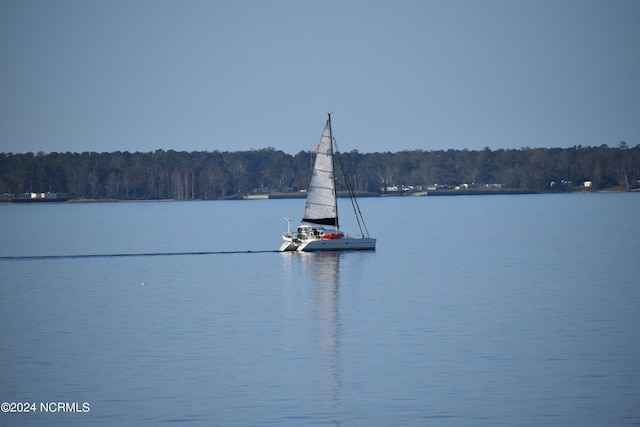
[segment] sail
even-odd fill
[[[308,191],[304,213],[302,221],[317,224],[338,226],[333,163],[333,156],[331,126],[330,116],[326,123],[317,152],[310,184]]]

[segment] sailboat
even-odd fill
[[[370,237],[350,183],[337,147],[334,152],[335,140],[332,135],[331,122],[331,114],[329,114],[321,139],[316,151],[316,157],[309,188],[307,192],[306,204],[302,220],[296,231],[291,231],[291,220],[287,218],[288,226],[287,231],[283,236],[284,242],[278,251],[297,251],[301,252],[320,251],[375,250],[376,239]],[[337,194],[335,185],[334,158],[337,158],[343,172],[346,185],[360,231],[360,236],[356,237],[346,235],[340,230],[338,216]]]

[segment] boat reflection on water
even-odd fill
[[[320,365],[319,369],[322,374],[322,389],[328,402],[335,406],[339,400],[339,392],[341,380],[339,358],[340,335],[339,290],[339,268],[341,253],[337,252],[324,252],[302,257],[304,267],[310,271],[315,287],[313,294],[314,298],[314,308],[316,327],[316,344],[319,354]]]
[[[302,297],[307,308],[304,315],[309,318],[309,327],[313,327],[312,336],[313,353],[316,364],[317,391],[320,397],[326,404],[326,415],[328,419],[322,420],[330,425],[337,425],[337,411],[340,399],[341,378],[340,355],[340,318],[339,305],[340,271],[340,258],[346,254],[342,252],[315,252],[309,253],[286,254],[283,258],[293,279],[297,274],[297,280],[292,280],[292,286],[302,286],[297,290],[304,293]],[[297,271],[301,266],[302,272]]]

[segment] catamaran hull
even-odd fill
[[[298,244],[292,241],[285,241],[281,246],[279,249],[280,252],[295,251],[297,250]]]
[[[321,251],[341,251],[364,250],[375,250],[376,239],[372,238],[358,238],[345,237],[335,240],[319,239],[307,241],[294,242],[288,241],[284,242],[280,248],[281,252],[288,251],[308,252]]]
[[[326,240],[322,239],[305,242],[297,248],[297,251],[311,252],[314,251],[337,251],[360,250],[375,250],[376,239],[372,238],[356,238],[345,237],[335,240]]]

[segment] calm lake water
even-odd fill
[[[300,218],[303,199],[242,201],[0,205],[0,402],[37,402],[37,413],[0,413],[0,425],[107,426],[176,425],[261,426],[339,425],[344,426],[440,426],[639,425],[640,417],[640,194],[601,194],[372,198],[359,200],[370,233],[379,240],[376,252],[295,254],[275,252],[286,229],[285,217]],[[40,402],[88,403],[89,413],[40,412]],[[168,256],[122,256],[82,257],[86,255],[130,255],[174,252]],[[343,230],[354,231],[356,221],[344,216]]]

